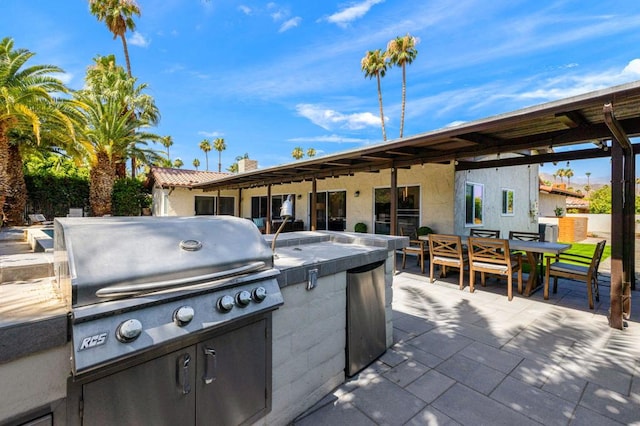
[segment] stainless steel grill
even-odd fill
[[[56,277],[61,288],[68,288],[71,296],[72,364],[73,375],[69,388],[70,398],[68,414],[71,421],[80,414],[82,424],[105,424],[127,416],[152,424],[166,424],[176,419],[176,406],[195,407],[195,413],[179,413],[180,424],[197,424],[217,402],[230,400],[216,408],[218,419],[226,419],[223,424],[238,424],[265,414],[270,408],[271,312],[284,303],[276,279],[280,272],[273,268],[273,253],[255,225],[249,220],[225,216],[207,217],[71,218],[55,220],[54,254]],[[155,404],[139,397],[139,391],[153,392]],[[212,396],[210,390],[223,383],[226,389]],[[126,401],[113,400],[114,395],[127,395]],[[224,406],[236,407],[230,412],[219,411]],[[166,377],[160,390],[156,379]],[[184,403],[190,398],[203,403]],[[247,372],[257,377],[241,378]],[[253,391],[246,386],[263,387]]]

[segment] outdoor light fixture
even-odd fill
[[[297,197],[297,199],[302,199],[302,194],[298,194]]]
[[[354,194],[354,197],[359,197],[360,193],[359,189],[358,191],[357,189]]]

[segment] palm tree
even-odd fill
[[[299,160],[304,157],[304,150],[300,147],[295,147],[292,152],[292,156],[294,159]]]
[[[166,156],[168,161],[170,162],[170,148],[173,144],[173,141],[171,136],[165,136],[161,138],[161,141],[162,145],[166,148]]]
[[[174,167],[179,169],[180,168],[184,165],[183,161],[179,158],[176,158],[173,163],[173,165]]]
[[[213,144],[213,148],[217,151],[218,151],[219,155],[218,172],[221,172],[221,152],[225,150],[226,150],[226,146],[225,142],[223,138],[216,138]]]
[[[565,169],[561,168],[556,171],[557,176],[560,177],[561,183],[561,184],[564,183]]]
[[[114,65],[106,68],[100,66],[105,59],[99,57],[94,60],[98,66],[88,71],[86,78],[86,89],[76,92],[74,96],[80,104],[87,123],[86,129],[82,132],[81,147],[78,151],[90,166],[90,202],[93,215],[100,216],[111,213],[111,193],[116,177],[116,165],[127,157],[144,159],[148,158],[150,162],[158,159],[159,155],[153,151],[144,147],[147,143],[161,140],[160,136],[142,130],[156,125],[159,118],[159,112],[152,97],[142,92],[147,88],[146,84],[137,85],[137,79],[128,77],[122,68]]]
[[[239,167],[238,162],[233,162],[227,169],[227,171],[231,173],[238,173],[239,169]]]
[[[312,158],[316,156],[316,150],[313,148],[308,148],[306,152],[306,155],[310,158]]]
[[[208,152],[210,152],[212,148],[209,140],[205,138],[200,142],[199,147],[205,154],[206,162],[206,171],[210,170],[209,169],[208,162]]]
[[[22,161],[20,153],[20,145],[27,141],[39,146],[45,135],[52,133],[64,140],[75,140],[75,130],[72,115],[74,110],[71,102],[56,99],[53,95],[68,92],[64,84],[51,75],[62,72],[61,68],[51,65],[24,66],[35,54],[25,49],[14,49],[14,41],[10,38],[4,38],[0,43],[0,213],[5,212],[9,221],[22,224],[26,198],[26,188],[22,174]]]
[[[193,165],[195,168],[197,172],[199,165],[200,167],[200,160],[196,158],[196,159],[193,160]]]
[[[408,34],[405,36],[396,38],[388,42],[386,54],[392,66],[398,66],[402,68],[402,104],[400,130],[400,138],[404,137],[403,136],[406,96],[406,65],[411,64],[416,57],[418,53],[415,47],[417,43],[417,39]]]
[[[569,168],[565,170],[564,175],[568,180],[567,187],[570,187],[570,180],[574,175],[574,174],[573,170]]]
[[[114,38],[120,37],[122,41],[128,76],[132,77],[130,61],[126,39],[126,30],[135,31],[135,23],[132,17],[135,15],[139,17],[141,12],[139,7],[134,0],[89,0],[90,7],[90,11],[99,21],[104,22]]]
[[[380,49],[372,51],[368,51],[365,56],[361,61],[361,68],[365,75],[365,77],[373,78],[375,76],[377,80],[377,87],[380,110],[380,115],[383,140],[386,141],[386,134],[381,87],[381,78],[385,76],[388,65],[387,59]]]
[[[587,192],[587,196],[589,193],[591,188],[590,183],[590,178],[591,172],[586,172],[585,174],[587,177],[587,185],[585,187],[585,191]]]

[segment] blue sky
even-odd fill
[[[291,153],[295,147],[313,148],[321,155],[382,142],[376,82],[364,77],[359,64],[366,51],[384,47],[391,38],[408,33],[418,38],[418,57],[407,69],[407,100],[404,136],[435,130],[460,121],[469,121],[640,79],[640,2],[636,0],[599,1],[491,0],[386,0],[324,1],[137,0],[143,14],[136,21],[136,32],[127,34],[133,72],[140,82],[147,83],[162,115],[156,134],[173,136],[172,159],[181,158],[188,169],[196,157],[205,169],[205,154],[197,147],[203,138],[224,137],[228,149],[222,153],[222,170],[245,152],[263,168],[293,161]],[[121,41],[113,40],[104,23],[98,22],[89,12],[87,0],[2,0],[0,19],[3,36],[13,37],[16,46],[36,53],[30,64],[54,64],[66,70],[62,78],[72,89],[82,88],[85,71],[96,55],[115,54],[124,67]],[[399,136],[401,97],[401,69],[394,68],[382,80],[383,101],[389,140]],[[570,162],[575,182],[586,181],[585,172],[591,172],[591,181],[609,181],[609,159]],[[209,152],[209,170],[217,170],[218,152]],[[559,166],[545,165],[540,172],[553,174]]]

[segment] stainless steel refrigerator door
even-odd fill
[[[378,263],[347,271],[347,356],[346,375],[352,376],[367,366],[385,352],[386,348],[385,286],[384,263]]]

